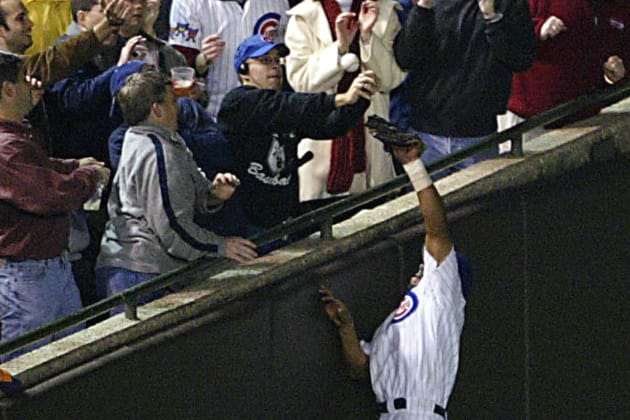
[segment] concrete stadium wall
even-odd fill
[[[629,372],[627,355],[630,245],[630,188],[627,180],[630,162],[623,157],[547,180],[509,189],[451,209],[451,228],[458,249],[470,256],[477,280],[467,310],[467,318],[462,339],[460,371],[449,406],[449,419],[622,418],[630,412],[627,396]],[[420,257],[422,227],[414,227],[291,277],[225,306],[221,311],[209,313],[141,339],[33,387],[23,399],[2,401],[4,419],[234,419],[357,419],[376,418],[369,384],[349,381],[334,328],[325,317],[317,293],[318,284],[325,282],[347,301],[353,311],[360,334],[367,338],[399,301],[409,276],[415,271]]]

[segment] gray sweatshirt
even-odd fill
[[[144,273],[160,273],[178,268],[188,262],[207,255],[226,255],[224,238],[194,223],[194,216],[220,209],[220,200],[208,200],[211,183],[197,166],[189,150],[180,136],[150,123],[144,123],[130,128],[125,135],[119,166],[114,178],[108,205],[109,217],[102,240],[96,268],[117,267]],[[219,205],[209,210],[207,205]]]

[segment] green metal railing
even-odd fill
[[[202,259],[175,270],[160,275],[148,281],[86,307],[75,313],[46,325],[0,345],[0,356],[34,344],[43,339],[69,328],[100,316],[124,304],[126,318],[137,319],[137,303],[139,298],[182,282],[181,276],[205,269],[206,273],[212,275],[234,266],[234,262],[221,259]],[[426,167],[429,172],[434,173],[448,168],[476,154],[508,140],[512,140],[512,155],[519,156],[523,155],[522,139],[523,133],[535,128],[548,125],[575,114],[589,107],[611,104],[630,96],[630,80],[625,82],[584,95],[525,121],[507,130],[487,136],[484,141],[434,162]],[[359,194],[353,195],[285,222],[251,238],[259,246],[268,245],[293,233],[317,227],[323,239],[332,239],[333,220],[339,216],[368,205],[396,193],[409,184],[406,175],[400,175],[391,181]]]

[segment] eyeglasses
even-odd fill
[[[256,58],[251,58],[256,62],[265,65],[279,65],[284,64],[284,57],[264,56]]]

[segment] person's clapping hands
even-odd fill
[[[567,30],[565,23],[559,18],[555,16],[550,16],[544,23],[541,28],[540,35],[540,39],[543,41],[551,39],[555,37],[562,32]]]
[[[124,22],[126,18],[130,12],[130,7],[126,0],[102,0],[101,3],[104,19],[110,27],[118,29]],[[98,25],[94,28],[98,27]]]
[[[364,42],[368,42],[371,36],[373,28],[378,18],[379,14],[379,8],[377,2],[374,0],[365,0],[361,5],[360,11],[358,19],[361,39]]]
[[[346,54],[348,51],[357,33],[359,25],[356,19],[356,14],[352,12],[343,12],[338,15],[335,21],[335,29],[338,45],[338,51],[340,55]]]
[[[144,12],[144,19],[143,30],[148,34],[155,36],[155,31],[154,27],[157,20],[159,16],[160,6],[160,0],[146,0]]]
[[[130,4],[124,0],[101,0],[101,5],[103,12],[103,18],[93,27],[93,31],[96,37],[99,42],[108,45],[113,44],[116,38],[119,34],[120,29],[131,10]]]

